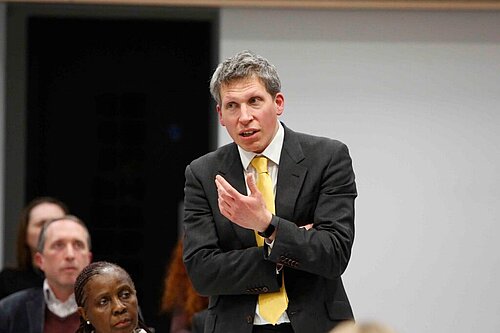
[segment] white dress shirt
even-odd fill
[[[75,300],[74,294],[71,295],[65,302],[61,302],[55,295],[51,289],[46,279],[45,278],[43,285],[44,297],[48,308],[52,313],[61,318],[65,318],[70,315],[76,312],[78,307]]]

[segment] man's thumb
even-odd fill
[[[246,176],[247,184],[249,188],[250,192],[251,196],[252,195],[259,192],[259,191],[256,185],[255,180],[255,179],[252,173],[248,173]]]

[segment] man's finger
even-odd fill
[[[219,191],[220,193],[222,189],[226,194],[231,197],[236,198],[241,194],[228,182],[221,176],[217,174],[215,181]]]

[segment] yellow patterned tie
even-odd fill
[[[258,299],[259,313],[261,317],[272,324],[275,324],[286,309],[288,305],[288,299],[285,288],[283,273],[282,276],[282,285],[279,292],[260,294]],[[267,208],[271,213],[275,214],[275,207],[272,180],[268,172],[268,158],[261,156],[255,156],[251,163],[258,173],[256,184],[264,199]],[[263,246],[264,242],[264,238],[255,233],[258,246]]]

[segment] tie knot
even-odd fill
[[[252,165],[256,170],[259,174],[262,173],[267,173],[268,171],[268,160],[266,157],[262,156],[255,156],[251,162]]]

